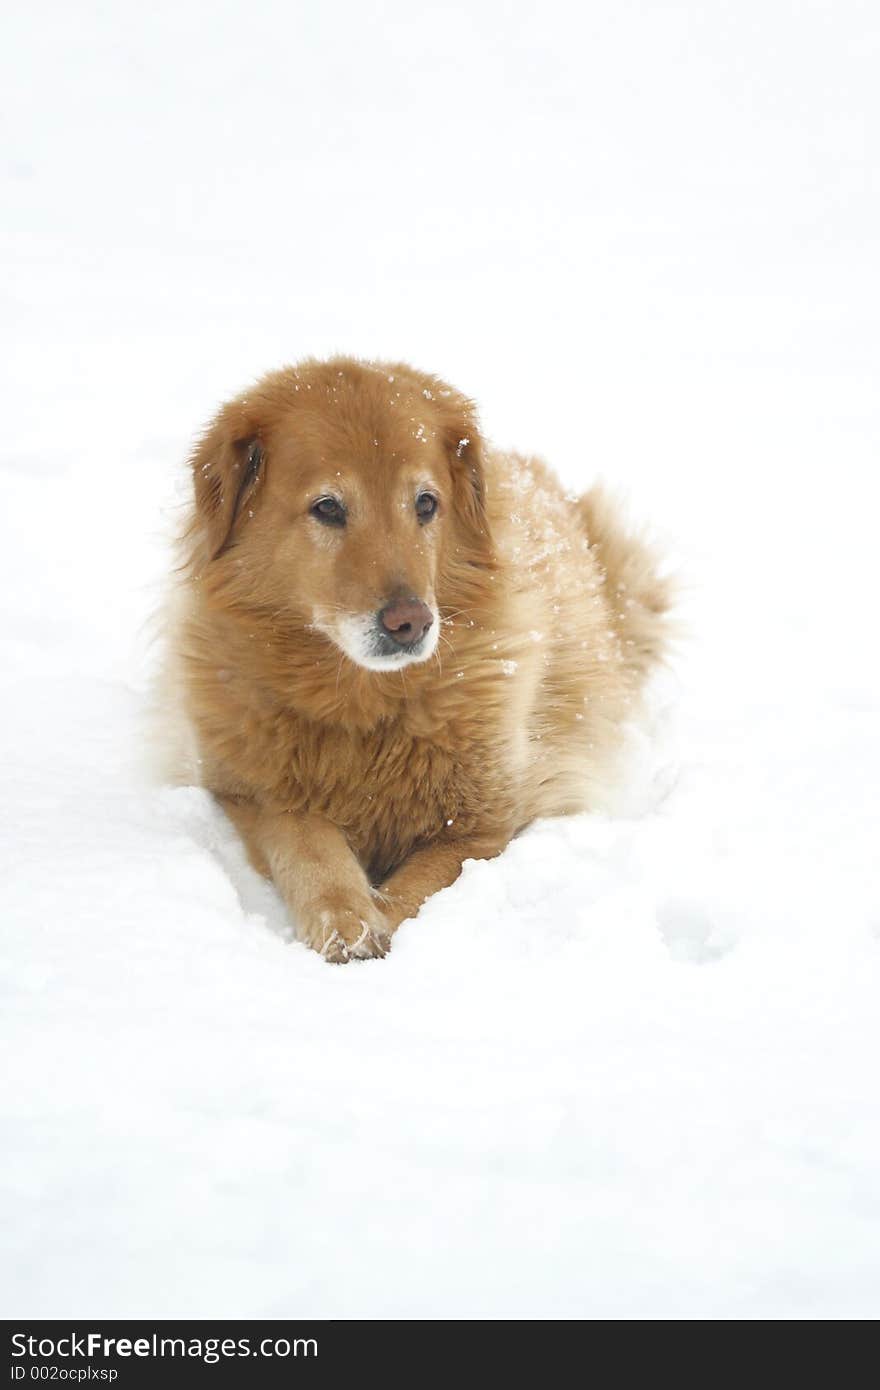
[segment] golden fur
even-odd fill
[[[650,667],[663,652],[668,592],[649,549],[624,531],[602,493],[569,498],[541,461],[488,449],[480,435],[472,403],[441,381],[402,364],[374,364],[343,358],[279,370],[224,407],[192,453],[194,496],[171,626],[170,679],[192,735],[199,776],[235,820],[255,867],[272,876],[289,906],[299,937],[334,961],[384,953],[394,930],[432,894],[455,880],[465,859],[494,856],[534,818],[581,811],[597,804],[619,733]],[[364,669],[334,639],[348,615],[371,614],[398,594],[415,595],[439,610],[440,642],[431,658],[393,670]],[[309,510],[328,487],[346,499],[348,524],[330,528]],[[437,515],[426,525],[415,516],[411,497],[426,484],[437,498]]]

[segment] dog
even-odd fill
[[[336,964],[384,955],[398,926],[459,875],[464,860],[494,857],[535,818],[582,812],[601,804],[621,737],[651,668],[665,657],[670,590],[651,548],[626,530],[602,489],[571,496],[539,459],[494,450],[482,438],[473,402],[441,380],[400,363],[376,363],[341,357],[279,369],[225,405],[200,438],[190,458],[193,486],[171,619],[167,686],[191,736],[192,766],[237,827],[254,868],[275,880],[301,940]]]

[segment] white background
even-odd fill
[[[255,1316],[874,1317],[880,1312],[880,1132],[876,1081],[880,924],[876,860],[880,722],[877,640],[880,20],[870,3],[781,3],[392,4],[13,3],[2,15],[0,567],[0,908],[3,938],[6,1308],[7,1316]],[[280,362],[334,350],[412,360],[476,396],[492,439],[546,455],[571,487],[605,476],[655,528],[685,579],[687,640],[657,693],[620,816],[537,825],[496,862],[476,865],[401,932],[386,963],[335,971],[289,940],[278,900],[244,868],[232,833],[201,791],[150,788],[140,772],[140,713],[151,661],[148,618],[160,595],[189,440],[223,397]]]

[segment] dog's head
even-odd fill
[[[441,381],[398,364],[370,364],[338,359],[281,370],[223,408],[192,455],[196,511],[190,535],[194,568],[213,594],[228,604],[289,617],[324,634],[356,664],[373,671],[393,670],[431,658],[437,646],[444,587],[454,592],[454,576],[493,566],[485,506],[482,446],[472,404]]]

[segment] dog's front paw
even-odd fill
[[[310,943],[329,962],[342,964],[350,961],[384,957],[390,947],[390,932],[380,914],[370,905],[359,911],[352,908],[333,905],[319,910]]]

